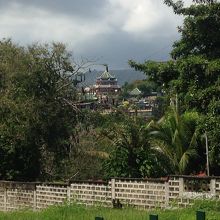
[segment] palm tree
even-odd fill
[[[151,132],[153,138],[153,142],[156,149],[163,154],[169,159],[171,168],[171,172],[175,174],[185,174],[189,172],[189,168],[190,162],[194,159],[198,157],[198,140],[197,136],[196,123],[198,119],[198,114],[195,112],[186,112],[180,116],[176,109],[172,108],[170,112],[164,116],[161,120],[153,125],[154,132]]]
[[[165,174],[164,168],[161,164],[163,160],[159,160],[158,156],[158,152],[152,149],[150,141],[150,123],[146,126],[143,120],[139,121],[138,119],[125,118],[123,122],[115,124],[106,132],[104,134],[111,142],[113,150],[110,154],[109,159],[106,164],[106,170],[110,176],[127,177],[157,177]]]

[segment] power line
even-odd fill
[[[149,55],[147,59],[149,59],[153,57],[153,56],[158,54],[162,51],[170,47],[172,45],[168,44],[170,45],[167,45],[163,47],[158,50],[157,50],[151,54]]]

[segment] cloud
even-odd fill
[[[97,44],[88,41],[85,46],[86,49],[82,51],[75,51],[83,57],[87,56],[89,50],[89,59],[96,59],[98,63],[102,64],[103,63],[108,63],[110,67],[114,69],[117,68],[128,68],[128,60],[133,59],[142,62],[147,59],[162,61],[169,59],[169,52],[171,49],[171,43],[169,37],[165,37],[161,38],[160,36],[155,37],[153,43],[150,38],[148,42],[142,43],[144,42],[134,40],[133,36],[129,35],[124,32],[118,32],[118,34],[113,33],[101,38]]]
[[[123,20],[123,22],[121,28],[123,31],[132,32],[142,32],[150,29],[158,22],[160,15],[158,15],[154,8],[155,3],[152,1],[138,0],[140,1],[126,0],[109,0],[110,3],[114,12],[113,14],[120,14]]]
[[[26,8],[30,7],[34,8],[48,11],[52,13],[57,14],[72,15],[87,19],[91,19],[99,17],[102,13],[102,9],[105,5],[107,0],[55,0],[0,0],[0,8],[3,8],[10,7],[15,4],[19,5],[25,9]]]
[[[34,42],[41,42],[60,41],[68,44],[70,48],[74,50],[76,54],[82,55],[88,57],[102,57],[106,62],[119,67],[125,66],[128,58],[130,57],[139,59],[143,59],[155,51],[168,45],[169,49],[173,41],[176,40],[178,35],[175,27],[182,24],[182,18],[175,15],[170,8],[163,4],[163,0],[65,0],[0,0],[0,36],[5,38],[10,37],[14,40],[22,44]],[[168,51],[166,50],[160,53],[164,57],[168,58]],[[156,59],[161,59],[157,53]]]
[[[92,21],[85,22],[83,18],[73,15],[68,15],[60,13],[56,14],[49,11],[40,7],[36,8],[31,5],[24,6],[15,2],[9,5],[11,6],[5,8],[0,15],[0,35],[3,37],[12,37],[12,38],[22,42],[43,41],[62,41],[71,43],[72,46],[76,46],[80,43],[92,38],[97,35],[110,30],[106,27],[100,22],[94,26]]]
[[[144,36],[153,36],[159,32],[162,34],[161,30],[167,30],[167,34],[170,30],[170,27],[175,27],[182,23],[182,18],[177,16],[173,14],[172,10],[162,3],[161,0],[153,0],[155,1],[150,0],[146,1],[147,0],[135,0],[137,1],[129,0],[109,0],[109,14],[112,16],[109,16],[110,20],[109,23],[114,25],[119,29],[135,36],[140,35],[147,34]]]

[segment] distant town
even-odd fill
[[[86,75],[84,74],[83,76],[79,75],[75,76],[78,83],[78,95],[79,101],[78,99],[77,107],[81,109],[85,109],[94,111],[98,111],[104,114],[111,113],[119,109],[131,116],[141,116],[147,119],[153,116],[158,107],[157,101],[157,97],[162,94],[155,91],[149,92],[146,96],[137,86],[129,91],[127,96],[124,98],[122,94],[123,90],[123,86],[120,86],[117,79],[113,73],[106,64],[106,69],[97,77],[95,81],[96,81],[94,85],[88,86],[85,87],[83,83],[85,81]]]

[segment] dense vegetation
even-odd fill
[[[186,9],[180,1],[176,4],[170,0],[165,0],[166,5],[173,7],[175,13],[185,16],[184,25],[178,29],[181,34],[180,40],[174,43],[170,61],[164,62],[147,61],[143,63],[129,62],[132,67],[143,72],[148,76],[147,80],[134,83],[147,94],[155,89],[163,95],[163,118],[157,118],[153,121],[145,121],[139,117],[131,118],[125,115],[120,109],[109,115],[103,115],[97,112],[80,111],[76,106],[77,96],[77,73],[86,69],[86,63],[76,64],[64,45],[60,43],[55,43],[48,45],[33,44],[23,48],[9,40],[0,40],[0,140],[0,179],[11,180],[34,180],[67,181],[74,178],[81,179],[107,178],[112,176],[127,177],[158,177],[173,174],[188,174],[197,173],[206,169],[206,155],[204,133],[208,136],[210,166],[210,174],[220,175],[220,77],[220,3],[213,1],[200,1]],[[123,96],[126,97],[128,90],[134,88],[125,84]]]
[[[176,41],[171,52],[172,60],[165,62],[157,62],[149,60],[141,64],[130,60],[130,65],[136,69],[144,72],[148,75],[148,79],[158,85],[163,93],[165,98],[171,102],[178,104],[179,112],[191,111],[195,112],[199,115],[197,128],[201,135],[206,132],[208,137],[211,163],[211,174],[219,175],[220,169],[219,159],[220,153],[220,107],[220,79],[219,75],[220,71],[220,15],[220,3],[213,1],[194,1],[198,3],[185,8],[182,1],[175,3],[170,0],[164,1],[168,6],[172,6],[176,14],[185,16],[184,22],[183,26],[177,29],[181,34],[180,40]]]
[[[77,97],[76,86],[77,82],[75,76],[80,69],[85,68],[83,64],[77,65],[73,63],[70,55],[63,44],[39,45],[31,45],[25,48],[15,44],[10,40],[4,40],[0,42],[0,54],[1,58],[0,67],[0,75],[1,81],[0,90],[1,94],[0,99],[0,159],[1,163],[0,170],[0,178],[8,180],[41,180],[67,180],[77,173],[81,170],[86,169],[90,163],[95,164],[96,158],[93,156],[86,156],[87,146],[86,139],[79,138],[82,136],[89,138],[86,133],[89,133],[88,123],[82,123],[85,119],[86,115],[79,111],[75,104]],[[90,173],[94,173],[90,169]],[[93,142],[91,138],[90,143]]]

